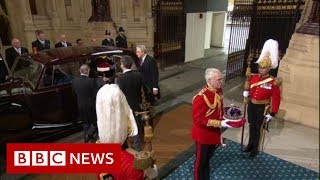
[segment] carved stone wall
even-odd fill
[[[112,21],[108,22],[88,22],[88,21],[92,14],[91,0],[35,0],[37,10],[37,14],[32,14],[30,7],[29,0],[5,0],[13,36],[18,38],[22,41],[22,45],[31,50],[31,42],[35,40],[35,30],[42,29],[45,33],[47,38],[52,42],[50,47],[53,47],[56,42],[59,42],[59,34],[66,34],[68,41],[74,44],[77,38],[83,39],[85,45],[89,45],[92,38],[98,39],[99,45],[105,36],[105,30],[108,29],[111,31],[111,35],[114,40],[117,35],[117,31],[120,26],[124,27],[128,40],[129,50],[132,45],[141,44],[145,44],[151,51],[153,47],[153,20],[150,0],[110,0],[110,8]]]
[[[290,44],[285,55],[281,61],[278,76],[284,80],[281,88],[282,98],[278,117],[285,120],[304,125],[316,128],[319,128],[319,36],[309,35],[297,33],[294,33],[290,42]]]

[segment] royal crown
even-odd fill
[[[240,120],[241,120],[242,116],[242,113],[239,107],[235,106],[232,102],[231,106],[225,107],[224,108],[224,116],[223,114],[224,119],[235,120],[235,121]]]

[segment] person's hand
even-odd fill
[[[104,81],[107,82],[105,81],[110,81],[109,78],[105,77],[103,77],[103,81]]]
[[[250,95],[249,91],[248,90],[244,90],[246,91],[243,91],[243,96],[245,97],[249,97]]]
[[[152,166],[154,167],[150,167],[144,170],[144,176],[150,179],[151,180],[151,179],[155,179],[158,175],[158,173],[157,166],[155,165]]]
[[[268,114],[265,116],[266,120],[267,123],[274,119],[274,117],[272,115]]]
[[[232,126],[231,126],[226,123],[230,121],[228,120],[222,120],[221,123],[221,128],[232,128]]]

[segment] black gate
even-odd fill
[[[228,59],[227,63],[226,80],[232,79],[242,74],[243,68],[243,60],[245,55],[245,51],[248,37],[249,37],[249,32],[252,14],[253,12],[253,0],[234,0],[234,8],[231,14],[232,19],[231,22],[231,26],[229,42]]]
[[[186,18],[183,9],[183,0],[153,0],[152,2],[154,21],[154,56],[160,64],[160,69],[171,65],[182,63],[184,62],[185,52],[185,46]]]
[[[299,21],[301,14],[301,8],[304,3],[304,0],[257,0],[247,1],[235,0],[235,14],[237,14],[237,9],[242,6],[243,6],[244,2],[251,3],[250,7],[245,8],[245,12],[239,13],[243,19],[244,14],[250,16],[250,26],[249,35],[245,45],[241,44],[241,47],[246,49],[240,49],[235,52],[230,48],[235,46],[234,39],[243,39],[244,37],[238,35],[241,30],[234,28],[236,32],[231,31],[228,60],[227,65],[227,74],[226,81],[244,73],[248,62],[246,60],[249,54],[251,54],[252,60],[254,63],[258,59],[262,48],[265,41],[269,39],[277,40],[279,44],[279,59],[281,59],[285,53],[292,35],[295,29],[295,24]],[[257,64],[251,63],[252,72],[257,72]],[[271,74],[276,77],[278,69],[274,69]],[[232,22],[236,21],[237,16],[232,16]],[[245,24],[243,21],[239,24]]]

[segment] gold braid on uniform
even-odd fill
[[[216,106],[218,105],[218,109],[221,109],[221,97],[216,93],[215,92],[215,97],[214,102],[215,103],[211,104],[208,98],[203,93],[203,97],[206,103],[209,108],[210,109],[206,112],[206,116],[204,117],[207,117],[211,115],[216,110]]]
[[[221,121],[219,120],[213,119],[209,119],[207,125],[208,126],[217,127],[215,128],[220,128],[221,126]]]

